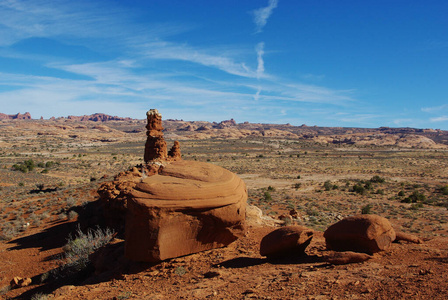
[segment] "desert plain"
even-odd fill
[[[122,236],[105,231],[97,191],[101,184],[111,180],[119,173],[142,163],[145,140],[145,120],[119,119],[107,120],[71,117],[48,120],[0,120],[0,297],[8,299],[446,299],[448,291],[448,132],[443,130],[400,128],[335,128],[283,125],[240,123],[230,120],[217,123],[164,120],[164,135],[170,145],[175,139],[181,143],[182,159],[206,162],[223,167],[237,174],[248,186],[248,205],[259,207],[263,217],[248,220],[247,234],[228,246],[155,263],[131,262],[124,257]],[[417,236],[423,243],[398,242],[364,262],[341,265],[330,264],[322,259],[326,250],[323,232],[332,224],[348,216],[358,214],[375,214],[387,218],[396,230]],[[259,247],[262,237],[276,228],[291,224],[303,225],[316,232],[304,256],[271,261],[260,255]],[[68,251],[81,232],[99,233],[101,228],[111,240],[92,251],[82,268],[66,268]],[[11,282],[17,277],[32,279],[27,284],[15,285]]]

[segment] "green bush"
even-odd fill
[[[384,178],[377,175],[373,176],[370,180],[370,182],[375,183],[384,183],[385,181],[385,179]]]
[[[326,191],[331,191],[329,190],[333,189],[333,186],[330,181],[325,181],[323,186]]]
[[[407,203],[415,203],[422,202],[426,201],[427,198],[426,197],[424,194],[418,191],[414,191],[410,196],[402,200],[402,202]]]
[[[401,197],[403,197],[405,195],[404,190],[403,192],[402,190],[398,192],[398,196]]]
[[[371,213],[372,205],[368,204],[364,206],[363,206],[361,210],[361,213],[364,214],[369,214]]]
[[[353,187],[353,191],[356,193],[361,194],[359,195],[364,195],[366,192],[366,190],[364,186],[360,183],[356,183]]]
[[[33,171],[36,166],[33,160],[31,159],[23,162],[17,163],[19,164],[14,164],[12,167],[13,170],[22,171],[20,172],[26,173],[29,171]]]
[[[439,190],[443,195],[448,195],[448,185],[447,185],[440,187]]]
[[[367,181],[364,186],[366,188],[364,189],[370,190],[374,189],[373,188],[372,182],[371,181]]]
[[[268,201],[266,202],[272,201],[272,197],[270,193],[271,192],[266,191],[265,193],[264,191],[264,201]]]

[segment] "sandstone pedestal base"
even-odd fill
[[[220,167],[211,164],[188,161],[177,161],[166,165],[158,174],[146,178],[135,186],[127,203],[125,250],[126,257],[135,261],[155,262],[228,245],[244,234],[245,209],[247,198],[247,192],[244,182],[235,174]]]

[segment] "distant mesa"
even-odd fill
[[[117,175],[113,181],[104,183],[98,191],[105,210],[105,218],[120,231],[125,227],[125,256],[134,261],[156,262],[202,251],[226,246],[245,234],[245,211],[247,199],[247,190],[244,182],[235,174],[221,167],[209,163],[181,160],[180,143],[176,141],[169,152],[163,136],[162,116],[155,108],[147,112],[147,140],[145,146],[144,159],[145,163]]]
[[[9,115],[1,113],[0,114],[0,120],[28,120],[32,119],[31,116],[32,115],[28,112],[27,112],[24,114],[18,113],[14,115]]]
[[[116,121],[127,121],[132,120],[132,118],[126,117],[126,118],[115,116],[111,116],[106,114],[100,113],[96,113],[91,115],[75,116],[69,116],[66,118],[70,120],[81,121],[93,121],[97,122]]]

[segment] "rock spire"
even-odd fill
[[[146,113],[147,117],[147,140],[145,146],[144,161],[147,163],[151,161],[158,160],[180,160],[181,158],[180,146],[178,141],[175,141],[173,146],[169,152],[167,150],[167,146],[166,142],[163,137],[162,116],[157,109],[151,109]]]

